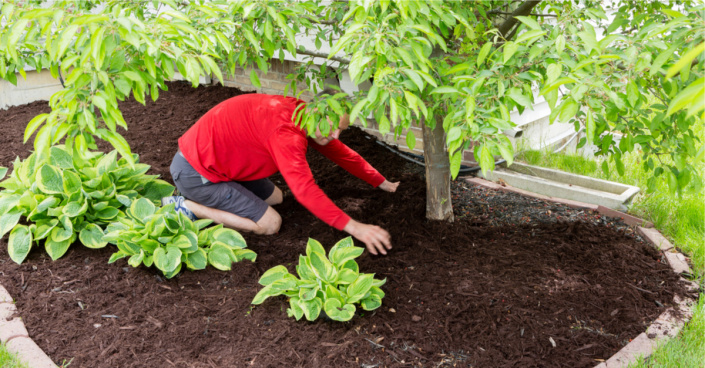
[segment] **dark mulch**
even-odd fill
[[[238,263],[230,273],[211,270],[185,273],[166,281],[152,269],[128,267],[124,261],[106,265],[113,249],[91,250],[75,244],[65,257],[52,263],[39,246],[22,266],[9,261],[6,239],[0,240],[0,281],[17,299],[17,306],[33,339],[57,362],[73,360],[71,367],[357,367],[454,366],[499,367],[533,366],[552,367],[589,367],[610,356],[645,329],[684,288],[657,251],[627,232],[624,226],[594,214],[508,193],[491,191],[460,182],[454,184],[455,224],[425,221],[425,182],[407,162],[376,144],[358,130],[350,130],[341,138],[392,180],[402,180],[397,194],[372,189],[313,151],[308,155],[316,179],[329,196],[354,218],[389,229],[395,246],[387,257],[364,255],[359,259],[361,269],[388,280],[382,307],[373,313],[361,313],[348,323],[295,321],[286,317],[287,302],[281,296],[255,308],[249,304],[259,287],[256,281],[266,269],[284,263],[292,270],[309,236],[329,247],[346,235],[323,224],[299,205],[287,191],[284,203],[276,207],[285,221],[279,234],[268,237],[246,235],[249,246],[260,255],[256,263]],[[155,102],[144,107],[131,101],[121,106],[131,128],[125,137],[154,172],[169,180],[168,168],[179,136],[209,108],[239,91],[218,87],[193,89],[177,82]],[[0,165],[7,166],[16,155],[26,156],[31,146],[20,144],[24,126],[35,113],[48,110],[43,102],[1,111]],[[280,176],[273,179],[284,187]]]

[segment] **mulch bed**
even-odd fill
[[[16,265],[7,257],[7,238],[0,240],[0,281],[14,297],[31,336],[56,362],[71,361],[71,367],[448,367],[455,366],[494,367],[538,366],[547,367],[590,367],[612,355],[646,328],[684,288],[656,250],[642,241],[623,224],[590,212],[459,182],[453,184],[456,221],[450,224],[425,220],[425,183],[417,168],[378,145],[358,129],[350,129],[340,138],[378,168],[388,179],[402,181],[396,194],[372,189],[311,149],[309,161],[318,183],[336,204],[357,220],[385,227],[392,235],[394,248],[387,257],[364,254],[359,260],[361,270],[388,279],[381,309],[361,313],[348,323],[295,321],[287,317],[285,297],[274,298],[255,308],[249,304],[260,287],[256,282],[265,270],[282,263],[292,270],[309,236],[329,247],[346,235],[317,220],[293,199],[280,176],[272,178],[285,189],[285,202],[275,208],[284,219],[280,234],[268,237],[245,234],[249,247],[259,254],[258,261],[237,263],[229,273],[212,269],[185,273],[166,281],[153,269],[129,267],[124,260],[107,265],[112,249],[92,250],[75,244],[63,258],[53,263],[39,246],[22,265]],[[215,87],[193,89],[181,83],[171,83],[169,91],[145,107],[132,101],[120,105],[130,128],[125,134],[135,153],[166,180],[178,137],[212,106],[241,92],[234,89]],[[21,145],[25,124],[39,112],[48,110],[44,101],[1,111],[0,166],[8,166],[15,156],[27,157],[32,144]]]

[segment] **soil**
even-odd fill
[[[71,367],[437,367],[465,366],[482,367],[590,367],[609,357],[644,330],[684,289],[659,253],[622,224],[593,213],[458,182],[453,185],[456,219],[454,223],[429,222],[425,218],[425,183],[419,169],[376,143],[358,129],[350,129],[340,137],[391,180],[402,182],[395,194],[372,189],[311,149],[309,160],[318,184],[343,210],[358,220],[381,226],[392,233],[394,248],[387,257],[364,254],[359,260],[361,270],[388,280],[381,309],[357,314],[348,324],[328,321],[298,322],[286,316],[287,303],[284,297],[272,298],[256,308],[249,304],[259,289],[258,276],[275,265],[284,264],[292,271],[310,236],[328,247],[347,235],[323,224],[296,202],[279,175],[272,179],[285,190],[285,202],[275,208],[284,218],[280,233],[269,237],[245,234],[249,247],[258,253],[257,263],[238,262],[229,273],[212,269],[183,273],[168,281],[153,269],[129,267],[123,259],[109,266],[107,261],[114,249],[90,250],[76,243],[61,260],[52,262],[41,247],[36,247],[21,266],[8,258],[6,237],[0,241],[0,281],[16,299],[18,309],[36,343],[59,364],[71,361]],[[177,147],[177,138],[213,105],[242,92],[230,88],[212,87],[193,89],[182,83],[171,83],[168,91],[145,107],[131,100],[120,105],[130,128],[124,135],[143,162],[152,165],[151,172],[171,181],[168,168]],[[15,156],[27,157],[32,144],[21,145],[25,124],[36,114],[49,109],[44,101],[1,111],[0,166],[8,166]]]

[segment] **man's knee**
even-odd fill
[[[283,200],[283,194],[280,188],[279,188],[275,186],[273,193],[265,200],[266,203],[271,206],[281,204]]]
[[[264,235],[272,235],[278,233],[281,226],[282,220],[281,216],[276,212],[273,208],[269,207],[262,218],[256,223],[261,230],[256,233]]]

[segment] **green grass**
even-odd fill
[[[29,368],[25,364],[20,362],[17,358],[15,354],[8,352],[4,344],[0,344],[0,367],[5,368]]]
[[[643,189],[633,200],[628,213],[652,222],[678,249],[690,257],[695,280],[702,285],[705,281],[705,201],[702,191],[677,194],[671,193],[666,183],[661,181],[653,193],[644,193],[651,173],[644,171],[639,155],[635,153],[623,156],[626,173],[622,176],[618,175],[612,164],[608,173],[602,171],[601,162],[574,155],[558,154],[542,151],[525,151],[518,155],[516,160],[533,165],[552,168],[587,176],[638,186]],[[650,367],[705,367],[705,294],[701,294],[692,319],[677,337],[662,345],[649,359],[630,366],[635,368]],[[701,163],[698,169],[701,179],[705,171],[705,166]]]

